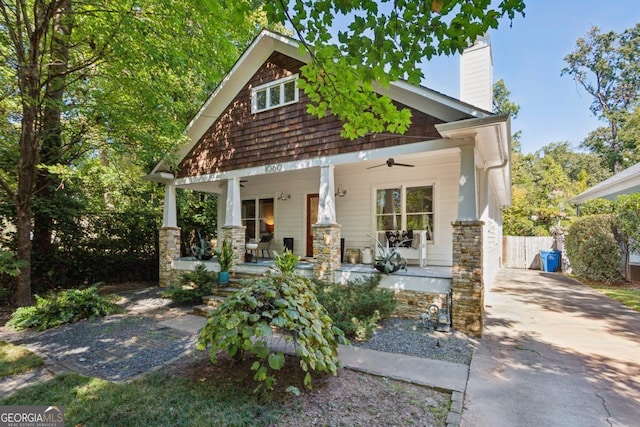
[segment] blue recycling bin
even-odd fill
[[[548,272],[554,272],[559,271],[560,262],[560,258],[561,252],[559,251],[553,250],[551,251],[540,251],[540,258],[543,271]]]

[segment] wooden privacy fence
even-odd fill
[[[539,237],[503,236],[503,255],[502,257],[503,267],[507,268],[530,269],[541,269],[539,251],[544,250],[552,250],[553,242],[553,237]]]

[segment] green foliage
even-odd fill
[[[359,340],[367,340],[376,328],[378,322],[388,318],[396,308],[397,304],[392,290],[378,288],[381,275],[372,275],[367,279],[360,279],[351,281],[344,285],[338,284],[327,284],[317,283],[318,290],[317,295],[319,302],[324,306],[337,327],[344,331],[345,336]]]
[[[172,284],[165,290],[161,293],[164,298],[169,298],[174,302],[179,304],[202,303],[202,298],[211,294],[214,287],[217,286],[217,273],[207,270],[203,263],[198,263],[193,271],[185,272],[181,274],[177,284]]]
[[[370,1],[340,2],[293,0],[280,2],[266,2],[264,6],[271,22],[283,22],[287,19],[312,53],[313,61],[301,70],[304,80],[301,86],[311,100],[309,111],[321,117],[331,112],[344,123],[342,135],[354,139],[369,132],[386,132],[403,133],[410,123],[410,112],[406,109],[399,110],[389,100],[375,95],[373,82],[386,88],[392,80],[404,79],[413,84],[419,84],[423,77],[419,64],[437,55],[451,55],[460,52],[491,28],[497,28],[502,17],[512,19],[518,14],[524,15],[524,0],[503,1],[494,8],[490,2],[478,2],[474,0],[435,1],[430,3],[418,1],[393,2],[386,0],[379,2]],[[347,24],[341,24],[336,37],[331,33],[339,19],[346,19]]]
[[[213,238],[217,236],[217,208],[218,202],[217,195],[183,189],[179,189],[176,193],[177,215],[177,221],[183,231],[181,236],[182,238],[182,253],[191,255],[189,250],[192,237],[189,232],[193,232],[195,238],[198,238],[198,233],[204,238]]]
[[[625,129],[629,114],[636,108],[640,95],[640,70],[637,66],[640,56],[637,46],[640,41],[640,24],[635,25],[619,34],[612,31],[602,33],[598,27],[592,27],[586,35],[577,40],[575,50],[563,58],[568,65],[562,70],[562,74],[569,74],[593,99],[591,110],[594,115],[606,122],[606,126],[593,131],[583,143],[585,147],[598,154],[610,167],[612,172],[617,173],[625,166],[626,160],[636,156],[637,146],[637,139]]]
[[[11,252],[0,248],[0,275],[16,276],[19,272],[19,269],[25,264],[24,261],[16,260]]]
[[[226,240],[223,240],[221,248],[214,248],[213,252],[220,266],[220,271],[223,272],[229,271],[233,263],[235,256],[233,251],[232,244]]]
[[[621,279],[621,252],[619,244],[616,238],[616,225],[612,215],[594,215],[577,219],[571,226],[566,241],[566,247],[574,275],[588,279],[608,283],[615,282]]]
[[[254,378],[259,384],[254,391],[260,390],[263,386],[268,390],[272,389],[276,381],[273,372],[281,369],[284,365],[286,356],[281,352],[274,352],[269,348],[268,341],[272,336],[274,328],[284,335],[285,340],[294,344],[301,368],[306,372],[303,383],[306,387],[311,388],[311,371],[336,374],[339,362],[337,350],[338,342],[345,342],[342,331],[334,326],[324,307],[317,300],[313,283],[308,279],[297,275],[279,271],[256,280],[227,298],[215,311],[210,314],[206,326],[201,330],[198,342],[198,349],[203,350],[210,346],[211,359],[214,364],[217,359],[216,353],[220,350],[224,350],[232,357],[241,358],[245,352],[249,353],[256,359],[251,368],[255,373]],[[295,386],[289,389],[295,393]],[[290,259],[289,255],[281,255]]]
[[[39,331],[56,327],[66,323],[72,323],[84,319],[109,315],[120,310],[110,297],[102,296],[98,294],[98,286],[95,285],[82,290],[66,290],[55,293],[51,293],[45,297],[35,295],[36,305],[18,308],[12,315],[7,324],[17,329],[33,328]]]
[[[278,271],[285,275],[290,275],[294,273],[297,265],[301,258],[297,256],[287,248],[285,248],[282,254],[278,254],[278,253],[274,251],[274,263]]]
[[[619,231],[629,251],[635,252],[640,251],[640,192],[633,194],[618,196],[615,202],[615,220]]]
[[[568,227],[576,210],[570,205],[569,200],[589,187],[609,177],[610,173],[597,156],[591,153],[574,152],[568,142],[549,143],[534,154],[523,155],[519,153],[513,153],[513,164],[512,206],[503,210],[504,225],[503,230],[504,235],[527,236],[549,236],[551,227],[556,227],[559,221],[561,226]]]
[[[582,216],[596,215],[609,214],[613,214],[615,210],[615,206],[613,201],[605,199],[593,199],[586,202],[579,207],[581,217]]]

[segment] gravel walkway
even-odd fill
[[[113,315],[102,318],[83,321],[40,332],[28,331],[17,332],[3,328],[0,338],[26,347],[47,359],[47,365],[55,372],[71,371],[112,381],[122,381],[151,370],[157,369],[194,349],[197,335],[158,325],[158,320],[182,314],[188,309],[171,307],[170,301],[159,296],[159,288],[150,288],[122,294],[119,304],[125,309],[126,314]]]
[[[365,342],[352,341],[352,344],[359,347],[386,352],[402,354],[469,365],[474,351],[478,344],[476,340],[462,333],[456,331],[448,332],[440,332],[426,328],[420,321],[407,319],[388,319],[375,332],[373,337]]]
[[[123,294],[119,304],[126,310],[126,314],[80,322],[41,332],[25,331],[21,332],[1,331],[0,338],[28,348],[48,358],[47,365],[52,366],[55,372],[71,371],[112,381],[121,381],[158,368],[182,356],[195,348],[196,334],[160,326],[157,321],[173,318],[189,311],[188,307],[173,307],[169,300],[160,297],[158,288],[147,288]],[[427,329],[418,321],[403,319],[392,319],[384,322],[368,342],[352,342],[355,346],[392,353],[397,353],[458,363],[469,364],[477,342],[463,334],[457,332],[443,333]]]

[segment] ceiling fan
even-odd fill
[[[240,187],[244,188],[245,186],[242,184],[245,183],[249,180],[240,180]]]
[[[385,165],[389,167],[397,166],[410,167],[414,167],[414,165],[401,163],[396,162],[393,158],[388,158],[385,163],[373,166],[366,168],[369,169],[376,168],[381,166],[385,166]]]

